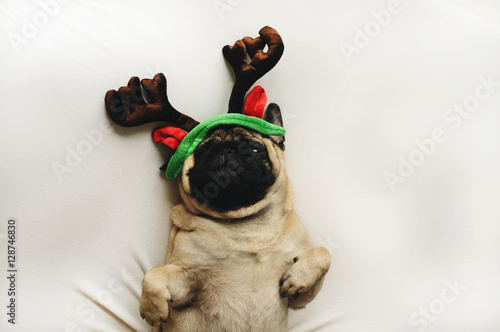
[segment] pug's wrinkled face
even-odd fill
[[[275,181],[277,175],[269,156],[268,146],[261,135],[241,127],[218,127],[208,134],[194,152],[194,164],[188,173],[192,196],[201,204],[207,205],[216,210],[221,211],[235,210],[255,204],[264,198]]]

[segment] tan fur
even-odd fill
[[[200,331],[207,332],[232,331],[278,332],[287,330],[287,308],[301,309],[314,298],[320,289],[325,275],[330,265],[330,255],[324,247],[314,248],[292,208],[294,202],[289,182],[285,172],[283,151],[270,140],[250,132],[253,137],[266,145],[273,169],[277,178],[265,198],[252,206],[233,211],[221,213],[199,203],[190,196],[190,189],[187,173],[194,164],[194,157],[190,156],[184,163],[179,188],[183,203],[174,206],[171,215],[173,224],[171,232],[166,265],[152,269],[144,276],[140,310],[142,315],[148,323],[155,326],[154,331]]]

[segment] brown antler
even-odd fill
[[[284,49],[283,41],[277,31],[270,27],[266,26],[259,31],[260,37],[255,38],[246,37],[241,40],[236,41],[233,46],[228,45],[223,48],[223,55],[233,68],[235,75],[235,81],[229,103],[229,108],[228,113],[241,113],[243,108],[243,103],[245,95],[248,90],[258,79],[264,75],[276,65],[282,56]],[[265,54],[263,50],[266,44],[268,45],[268,50]],[[247,63],[247,52],[251,59],[251,63]]]
[[[174,124],[180,128],[189,131],[196,126],[199,122],[175,110],[168,100],[166,92],[167,83],[164,75],[161,72],[152,79],[144,79],[140,81],[138,77],[132,77],[129,81],[127,87],[123,86],[116,91],[111,89],[106,93],[105,100],[106,109],[113,121],[122,126],[129,127],[157,121],[164,121]],[[143,99],[141,85],[144,89],[144,93],[148,103]]]

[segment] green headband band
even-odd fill
[[[167,167],[166,174],[167,179],[172,180],[176,179],[181,171],[184,161],[190,156],[205,137],[209,131],[215,127],[223,125],[230,125],[239,126],[251,129],[265,135],[280,136],[284,136],[286,132],[284,128],[270,123],[259,118],[236,113],[230,113],[213,117],[199,124],[186,135],[179,145],[176,151],[170,160]]]

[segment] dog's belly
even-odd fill
[[[230,255],[216,265],[208,267],[202,278],[204,282],[201,289],[193,302],[184,308],[175,308],[171,310],[169,319],[165,325],[166,331],[203,331],[260,332],[269,331],[278,332],[287,330],[287,324],[288,300],[280,297],[279,290],[279,281],[283,273],[292,262],[286,262],[285,256],[275,253],[270,253],[266,255],[239,252]]]

